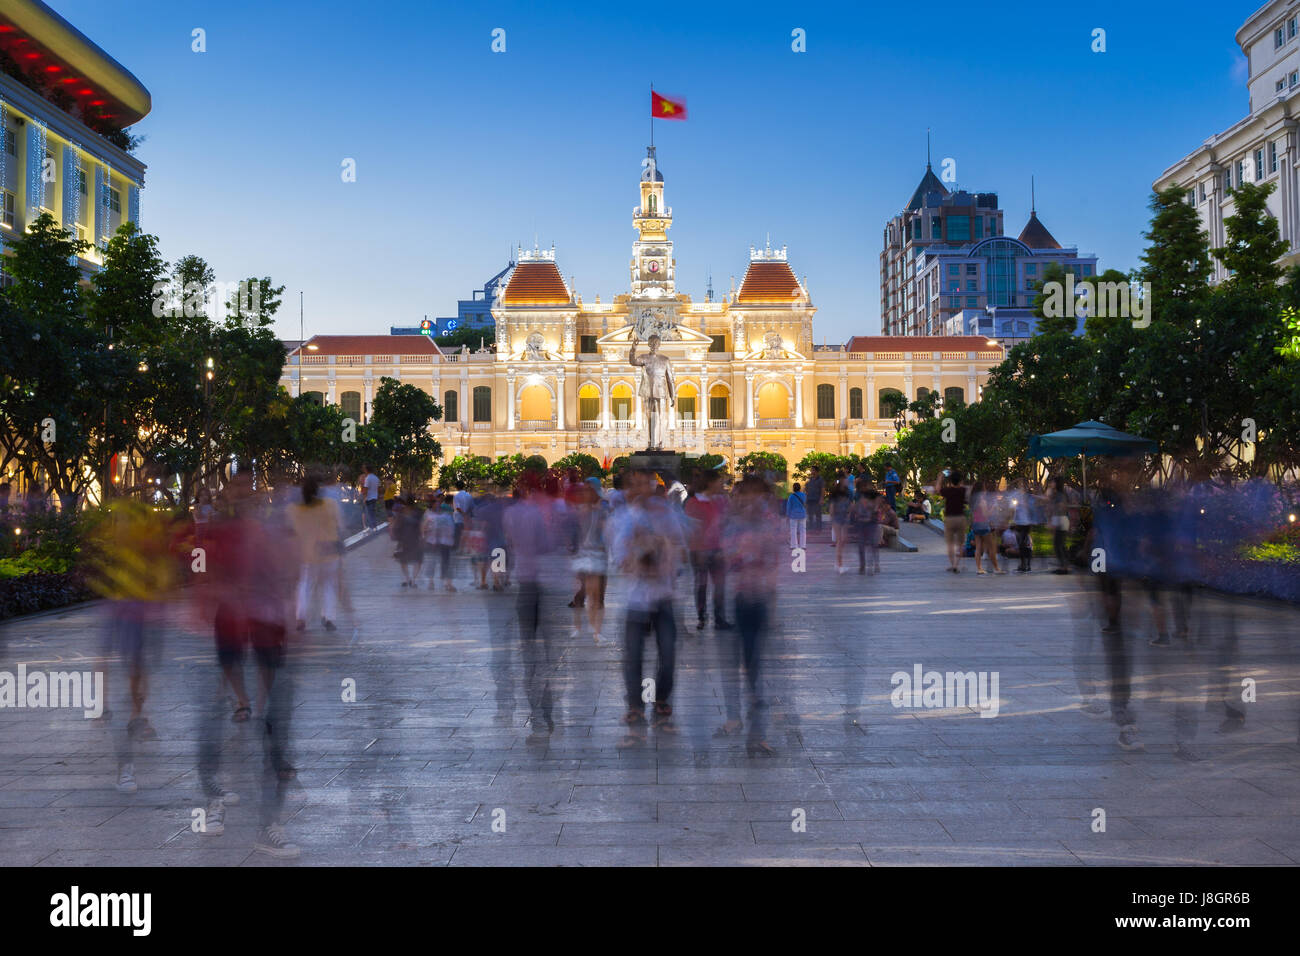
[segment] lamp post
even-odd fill
[[[300,344],[298,350],[299,355],[297,385],[297,395],[301,397],[301,389],[303,370],[303,348],[305,344],[305,332],[303,302],[304,291],[300,289]]]
[[[211,383],[214,377],[214,359],[210,356],[205,359],[205,368],[203,384],[204,390],[204,439],[202,461],[203,486],[211,496],[209,465],[211,418],[210,413],[210,395]]]

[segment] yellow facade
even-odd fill
[[[521,251],[515,270],[493,304],[497,351],[441,353],[419,340],[424,354],[415,354],[412,336],[317,337],[290,354],[283,381],[290,393],[314,391],[331,403],[359,404],[364,418],[381,377],[393,377],[429,390],[448,412],[433,428],[446,457],[540,454],[550,462],[576,451],[613,458],[647,446],[646,423],[638,388],[640,371],[627,362],[630,342],[660,334],[660,350],[672,360],[678,398],[663,447],[690,454],[721,454],[730,464],[751,450],[777,451],[793,464],[809,451],[868,454],[894,438],[893,389],[912,400],[926,389],[977,401],[989,369],[1004,359],[1003,349],[978,337],[856,338],[835,348],[813,347],[813,305],[806,281],[795,278],[784,249],[752,249],[744,281],[720,302],[696,302],[676,289],[671,239],[672,209],[664,204],[663,183],[652,149],[643,164],[629,292],[606,302],[587,302],[561,278],[553,250]]]

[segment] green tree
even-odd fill
[[[458,456],[439,466],[438,484],[441,489],[449,489],[462,482],[468,487],[489,479],[489,466],[476,456]]]
[[[786,458],[779,453],[768,451],[753,451],[741,457],[737,463],[738,470],[742,473],[751,468],[758,472],[773,472],[777,481],[784,480],[788,467]]]
[[[441,418],[442,408],[429,394],[416,386],[402,383],[395,379],[383,377],[373,400],[371,424],[389,433],[394,441],[393,451],[385,463],[389,471],[400,482],[403,493],[408,493],[431,478],[435,459],[441,458],[441,446],[430,432],[430,424]]]
[[[520,452],[509,455],[499,456],[497,461],[488,466],[488,478],[494,484],[502,488],[513,488],[525,466],[525,458]]]
[[[484,348],[492,348],[495,344],[495,326],[489,326],[482,328],[464,327],[434,338],[433,341],[441,348],[445,350],[466,346],[472,351],[480,348],[480,342]]]
[[[1152,319],[1180,325],[1191,325],[1195,317],[1195,306],[1207,291],[1212,268],[1207,234],[1202,227],[1197,210],[1186,201],[1186,191],[1181,187],[1175,186],[1152,194],[1148,206],[1152,214],[1149,229],[1144,235],[1149,244],[1142,256],[1137,275],[1138,281],[1151,283]]]
[[[591,477],[604,478],[606,474],[599,460],[590,454],[575,452],[558,459],[552,467],[566,473],[570,468],[577,467],[583,479]]]
[[[76,259],[90,246],[61,229],[50,214],[41,214],[28,231],[8,239],[5,270],[14,281],[0,293],[6,313],[0,317],[0,438],[8,458],[15,459],[29,480],[46,482],[67,509],[105,472],[94,470],[94,462],[107,462],[112,446],[122,440],[129,426],[109,410],[109,401],[137,364],[127,352],[111,349],[110,332],[89,319]]]
[[[1065,300],[1064,291],[1067,287],[1069,281],[1066,270],[1060,263],[1052,262],[1045,266],[1041,280],[1035,284],[1035,297],[1032,304],[1032,311],[1038,320],[1037,327],[1039,334],[1060,332],[1073,333],[1077,325],[1077,318],[1072,303]],[[1059,315],[1047,315],[1047,304],[1050,300],[1058,307]]]
[[[1290,243],[1280,238],[1277,221],[1267,209],[1267,198],[1275,188],[1274,182],[1261,183],[1244,183],[1232,192],[1233,214],[1224,218],[1226,245],[1214,249],[1213,253],[1231,273],[1227,284],[1266,295],[1273,293],[1283,270],[1276,262],[1290,249]]]

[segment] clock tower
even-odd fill
[[[672,256],[672,242],[665,236],[672,222],[671,208],[664,205],[662,174],[658,170],[654,146],[649,146],[643,164],[640,186],[641,205],[634,210],[633,226],[638,232],[638,239],[634,242],[631,266],[631,293],[635,299],[671,299],[675,297],[675,262]]]

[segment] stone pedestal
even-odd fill
[[[651,470],[663,476],[666,481],[672,478],[680,480],[683,473],[684,454],[666,450],[644,450],[628,455],[628,468],[635,470]]]

